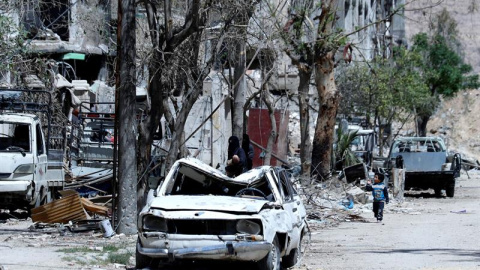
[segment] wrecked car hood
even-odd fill
[[[162,209],[167,211],[176,210],[197,210],[216,211],[225,212],[248,213],[258,213],[269,201],[255,199],[235,197],[225,196],[194,196],[176,195],[174,196],[164,196],[156,197],[152,202],[150,206],[152,208]]]

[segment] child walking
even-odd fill
[[[387,188],[383,182],[384,180],[384,174],[375,173],[374,180],[374,184],[372,185],[370,179],[367,183],[366,190],[368,191],[372,191],[373,199],[373,209],[374,215],[377,220],[377,222],[381,222],[383,220],[383,216],[384,204],[389,203],[389,199],[388,192]]]

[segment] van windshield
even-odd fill
[[[30,144],[31,141],[30,136],[30,128],[29,130],[30,125],[24,123],[4,122],[0,122],[0,151],[6,152],[12,151],[12,152],[16,151],[23,152],[30,152],[31,147]]]

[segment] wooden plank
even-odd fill
[[[72,195],[77,194],[79,194],[76,191],[72,190],[59,190],[61,191],[57,191],[64,197]]]
[[[85,198],[81,198],[81,201],[85,210],[105,216],[108,216],[108,208],[103,206],[97,205]]]

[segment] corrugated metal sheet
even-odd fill
[[[82,205],[79,195],[75,193],[41,206],[34,208],[31,210],[33,222],[56,223],[67,223],[70,221],[84,220],[87,219],[87,215]]]

